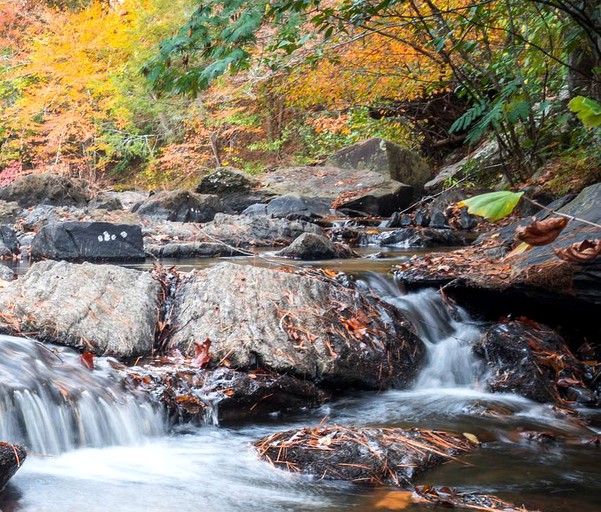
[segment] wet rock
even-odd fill
[[[374,389],[408,385],[419,370],[424,354],[423,345],[411,330],[410,325],[398,310],[368,295],[348,289],[318,273],[294,274],[289,272],[225,263],[208,269],[193,271],[182,278],[175,296],[170,347],[188,355],[194,355],[196,343],[211,339],[211,361],[227,360],[236,369],[261,369],[306,379],[327,387],[344,388],[351,386]]]
[[[448,223],[447,219],[442,211],[438,210],[433,210],[431,213],[431,219],[430,217],[429,227],[433,229],[449,229],[450,227]]]
[[[0,442],[0,492],[4,490],[8,482],[14,475],[24,462],[27,456],[26,449],[22,446],[5,442]]]
[[[312,383],[287,375],[280,375],[263,371],[245,373],[227,368],[212,370],[202,369],[188,361],[175,358],[163,358],[164,365],[157,364],[131,368],[127,370],[130,382],[135,388],[151,394],[166,407],[171,417],[183,422],[194,421],[201,423],[218,423],[237,422],[251,419],[264,418],[269,415],[296,412],[308,407],[314,407],[324,402],[327,396]]]
[[[314,260],[344,258],[350,258],[355,256],[353,252],[347,245],[330,241],[327,237],[312,233],[304,233],[294,240],[291,245],[276,253],[276,256],[302,260]]]
[[[495,325],[488,330],[482,340],[474,349],[475,353],[485,361],[491,372],[486,382],[491,392],[500,392],[515,393],[538,402],[564,404],[566,398],[577,398],[575,389],[581,389],[580,397],[588,397],[585,401],[590,401],[591,395],[584,384],[585,368],[573,355],[561,337],[548,327],[530,322],[514,321]]]
[[[433,247],[465,245],[465,241],[447,229],[433,229],[427,228],[423,229],[415,228],[404,228],[391,231],[387,231],[374,235],[369,235],[362,240],[362,244],[375,245],[383,247],[429,248]]]
[[[208,222],[214,219],[216,213],[227,212],[227,208],[223,205],[218,196],[214,195],[204,195],[198,194],[184,190],[178,190],[174,191],[165,191],[151,196],[142,203],[136,211],[140,215],[146,216],[155,219],[182,222],[194,222],[201,223]]]
[[[267,215],[267,204],[261,203],[257,203],[249,206],[245,209],[241,212],[245,215]]]
[[[419,209],[415,212],[414,217],[414,222],[415,226],[422,227],[427,227],[430,223],[430,216],[427,210],[423,209]]]
[[[27,333],[40,339],[93,352],[99,355],[113,355],[120,358],[131,358],[146,354],[152,350],[156,324],[159,317],[161,286],[146,272],[141,272],[111,265],[75,264],[64,262],[45,261],[33,264],[24,276],[0,290],[0,310],[5,312],[0,327],[5,332],[12,334]]]
[[[394,212],[388,221],[384,225],[384,227],[389,228],[408,227],[412,225],[413,221],[410,215],[406,214],[403,214],[399,212]]]
[[[273,434],[255,443],[260,458],[282,469],[297,471],[327,480],[341,480],[382,485],[397,485],[408,486],[421,475],[462,453],[472,450],[477,446],[464,437],[442,432],[417,429],[383,428],[370,428],[352,429],[339,426],[330,426],[286,431]]]
[[[22,207],[29,207],[43,204],[46,205],[84,205],[88,202],[89,196],[86,185],[83,181],[70,178],[63,176],[46,173],[41,174],[31,174],[17,180],[7,186],[0,189],[0,200],[17,202]]]
[[[339,151],[328,159],[331,165],[345,169],[368,170],[380,173],[393,180],[407,184],[418,190],[423,189],[424,185],[431,177],[431,171],[428,165],[418,154],[395,143],[381,138],[373,138],[345,148]]]
[[[331,206],[328,200],[303,196],[296,194],[288,194],[274,198],[268,203],[266,208],[267,214],[275,217],[292,219],[299,218],[318,218],[330,215]]]
[[[276,219],[265,216],[250,216],[244,215],[236,216],[217,214],[212,222],[202,227],[198,232],[197,239],[201,241],[208,241],[213,242],[220,241],[235,247],[247,247],[251,246],[262,247],[269,247],[287,245],[303,233],[323,234],[323,230],[314,224],[299,220]]]
[[[103,222],[64,222],[47,224],[36,235],[31,246],[31,256],[33,260],[46,259],[84,261],[140,260],[145,258],[141,228],[135,225],[119,224],[114,224]]]
[[[0,258],[10,258],[16,255],[20,254],[20,245],[17,236],[16,232],[9,226],[5,225],[0,225]]]

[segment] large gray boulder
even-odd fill
[[[212,221],[217,212],[227,212],[230,210],[224,206],[218,196],[214,195],[198,194],[185,190],[177,190],[173,191],[165,191],[154,195],[145,200],[136,210],[139,215],[146,216],[154,219],[181,222],[191,222],[202,223]]]
[[[41,204],[54,205],[85,205],[89,198],[87,187],[83,181],[58,175],[47,173],[40,174],[30,174],[0,189],[0,200],[17,202],[22,207],[29,207]]]
[[[85,261],[107,261],[140,260],[145,258],[142,234],[140,226],[124,224],[115,224],[104,222],[59,222],[57,223],[49,223],[42,227],[33,240],[31,247],[31,257],[35,260],[44,259]]]
[[[236,212],[241,212],[252,204],[260,203],[268,198],[269,194],[264,193],[260,188],[260,182],[242,170],[227,166],[218,168],[202,178],[195,190],[197,194],[208,194],[217,195],[224,206]]]
[[[226,263],[204,270],[195,270],[182,279],[176,294],[172,326],[173,335],[169,347],[193,356],[198,345],[210,340],[210,357],[214,363],[228,364],[235,369],[262,369],[303,378],[325,386],[336,388],[356,387],[374,389],[408,385],[419,370],[424,354],[423,346],[399,311],[371,297],[316,275],[299,275],[282,271]]]
[[[332,166],[314,167],[289,167],[259,175],[263,191],[272,196],[282,196],[292,194],[321,201],[333,208],[353,210],[360,213],[386,216],[397,210],[403,209],[411,205],[414,189],[411,185],[401,183],[378,171],[359,169],[344,169]]]
[[[329,164],[345,169],[368,170],[378,172],[391,179],[411,186],[418,190],[422,190],[425,184],[431,177],[431,170],[428,164],[416,153],[388,140],[380,138],[373,138],[366,141],[358,143],[342,149],[329,158]]]
[[[287,247],[276,253],[276,256],[302,260],[316,260],[340,258],[350,258],[355,256],[352,250],[345,244],[332,242],[326,236],[310,233],[304,233],[297,238]]]
[[[160,305],[161,285],[147,273],[110,265],[76,264],[64,262],[45,261],[34,264],[24,276],[0,290],[0,311],[5,312],[0,327],[4,332],[15,334],[26,332],[40,339],[93,352],[99,355],[111,355],[122,358],[131,358],[147,354],[152,350],[157,320],[160,315]]]

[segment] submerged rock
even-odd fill
[[[314,260],[344,258],[350,258],[355,256],[352,250],[346,244],[334,243],[324,236],[312,233],[304,233],[294,240],[291,245],[276,253],[277,256],[302,260]]]
[[[26,449],[22,446],[5,442],[0,442],[0,492],[4,490],[8,482],[14,475],[24,462],[27,456]]]
[[[464,437],[443,432],[423,430],[415,428],[410,429],[390,428],[367,428],[355,429],[338,426],[329,426],[280,432],[267,437],[255,443],[259,453],[259,457],[282,469],[290,470],[312,475],[327,480],[341,480],[382,485],[396,485],[409,486],[417,477],[451,459],[458,454],[473,450],[477,446]]]
[[[86,261],[140,260],[145,258],[141,228],[137,225],[115,224],[104,222],[63,222],[46,224],[36,235],[31,246],[31,256],[33,260],[45,259]]]
[[[0,291],[0,310],[4,312],[1,319],[0,328],[5,332],[16,334],[26,332],[43,340],[74,347],[101,355],[113,355],[120,358],[132,358],[149,353],[153,347],[156,324],[160,314],[160,303],[161,285],[147,273],[109,265],[75,264],[64,262],[45,261],[33,264],[24,277],[10,283]]]
[[[31,174],[17,180],[7,186],[0,189],[0,200],[17,202],[22,207],[28,207],[40,205],[85,205],[89,199],[89,195],[86,187],[83,181],[58,175],[47,173]]]
[[[596,402],[595,395],[585,386],[586,374],[585,367],[570,351],[561,337],[548,327],[530,322],[513,321],[492,326],[486,333],[482,340],[474,349],[475,353],[485,361],[490,371],[486,384],[491,392],[515,393],[538,402],[547,403],[565,404],[567,398],[592,405]]]
[[[374,389],[408,385],[418,372],[424,356],[423,344],[412,331],[409,323],[398,310],[366,294],[351,290],[317,273],[303,275],[261,268],[224,263],[208,269],[193,271],[182,278],[175,296],[170,347],[188,355],[194,355],[197,344],[207,339],[211,341],[211,361],[227,360],[232,368],[253,370],[257,368],[310,380],[327,387],[344,388],[351,386]]]

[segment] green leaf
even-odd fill
[[[583,123],[587,127],[596,127],[601,126],[601,104],[592,99],[581,96],[577,96],[569,102],[568,107],[577,114],[577,116]]]
[[[512,213],[512,212],[522,196],[523,192],[501,191],[483,194],[458,202],[459,207],[467,206],[469,213],[483,217],[493,222],[498,220]]]

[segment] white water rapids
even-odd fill
[[[329,422],[347,425],[415,426],[473,433],[496,440],[473,455],[475,467],[451,466],[437,475],[435,483],[484,492],[499,492],[508,499],[527,495],[546,500],[548,486],[564,490],[570,510],[594,511],[595,493],[599,491],[599,473],[586,468],[594,467],[594,454],[571,447],[542,452],[537,448],[505,443],[516,429],[569,432],[576,428],[553,413],[552,408],[512,395],[493,395],[484,391],[485,371],[472,354],[471,345],[479,338],[482,329],[460,309],[450,312],[436,291],[428,290],[403,296],[393,282],[376,275],[367,275],[362,284],[407,313],[427,348],[427,361],[412,390],[356,394],[304,413],[301,419],[225,428],[186,426],[168,429],[162,410],[143,397],[126,394],[110,360],[97,357],[95,371],[89,371],[71,349],[47,347],[30,340],[0,336],[0,440],[24,443],[31,454],[10,484],[0,510],[24,512],[155,512],[330,511],[376,511],[377,491],[344,483],[324,482],[276,470],[257,459],[250,443],[275,431],[318,423],[327,414]],[[480,407],[493,407],[506,412],[499,417],[473,414]],[[534,477],[516,477],[515,464],[528,464]],[[561,469],[561,463],[569,464],[569,469]]]

